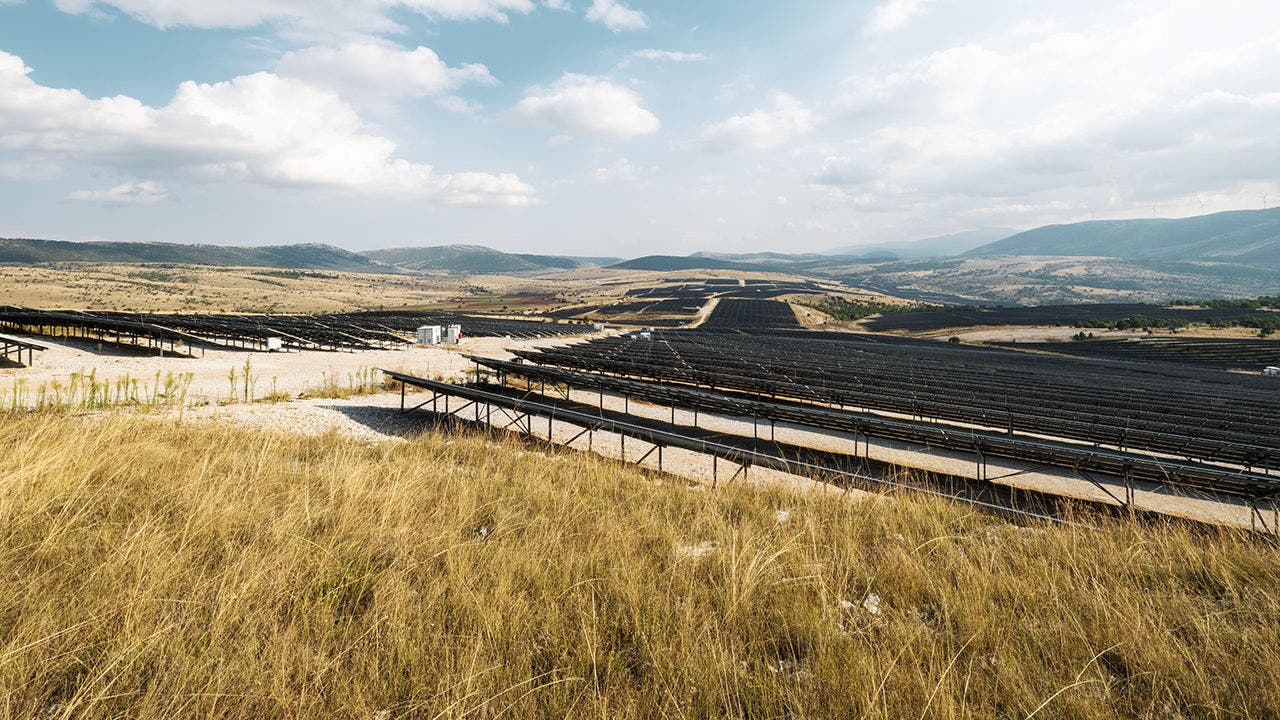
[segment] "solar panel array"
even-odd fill
[[[761,329],[780,329],[801,327],[791,306],[785,302],[769,300],[748,300],[723,298],[718,301],[707,319],[701,327],[705,329],[751,331]]]
[[[1224,373],[1165,373],[1116,364],[921,341],[893,341],[861,335],[829,333],[766,333],[748,335],[695,331],[660,331],[650,340],[629,336],[598,339],[570,346],[515,353],[547,370],[580,373],[577,384],[627,382],[630,396],[673,404],[676,393],[701,393],[708,409],[769,417],[821,427],[843,428],[945,448],[950,445],[1050,465],[1132,477],[1188,490],[1202,490],[1255,499],[1277,497],[1280,478],[1265,475],[1280,470],[1280,419],[1274,415],[1275,383],[1266,378]]]
[[[151,343],[194,346],[218,346],[265,350],[267,337],[280,337],[285,348],[326,350],[361,350],[402,346],[412,342],[411,334],[421,325],[461,325],[465,335],[523,338],[548,337],[581,333],[588,328],[581,324],[569,324],[433,311],[377,311],[304,315],[193,314],[56,311],[14,307],[0,307],[0,327],[40,335],[71,335],[96,339],[101,342],[135,343],[139,338]]]
[[[27,365],[32,364],[35,352],[43,352],[46,347],[21,339],[0,335],[0,362],[22,364],[25,352]]]
[[[1133,339],[1097,339],[1063,342],[1039,342],[993,343],[998,346],[1012,349],[1031,350],[1081,357],[1168,363],[1222,369],[1259,369],[1266,366],[1280,366],[1280,340],[1237,338],[1198,338],[1152,337]]]
[[[1132,304],[1079,304],[1071,305],[1000,308],[967,308],[889,313],[868,320],[864,323],[869,329],[880,331],[905,331],[922,332],[956,327],[1021,325],[1086,326],[1090,323],[1118,322],[1134,316],[1146,317],[1154,322],[1162,319],[1201,323],[1227,322],[1251,316],[1275,315],[1266,311],[1240,308],[1172,308],[1156,305]]]

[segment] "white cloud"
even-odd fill
[[[289,187],[307,187],[420,199],[439,203],[527,205],[535,201],[533,189],[514,175],[481,173],[439,174],[431,166],[395,157],[395,143],[380,135],[335,93],[269,73],[258,73],[212,84],[183,82],[168,105],[154,108],[126,95],[92,100],[76,90],[49,88],[33,82],[20,58],[0,51],[0,148],[20,158],[72,162],[109,168],[131,175],[168,175],[199,180],[238,181]]]
[[[913,61],[878,67],[849,78],[829,110],[841,136],[811,180],[858,206],[908,208],[914,213],[1019,215],[1010,221],[1029,224],[1080,219],[1049,215],[1063,208],[1108,208],[1122,215],[1139,211],[1149,216],[1152,202],[1199,210],[1181,199],[1202,193],[1231,196],[1274,181],[1280,162],[1280,95],[1274,81],[1274,68],[1280,65],[1280,36],[1270,29],[1280,22],[1280,11],[1234,3],[1208,23],[1192,0],[1138,1],[1105,24],[1044,22],[1031,32],[1022,24],[992,38],[938,50]]]
[[[603,183],[614,181],[634,181],[638,176],[638,169],[625,158],[620,158],[610,165],[605,167],[597,168],[593,171],[593,176],[596,182]]]
[[[160,0],[55,0],[59,10],[75,14],[101,12],[103,8],[113,8],[142,22],[161,28],[184,26],[203,28],[247,28],[265,24],[278,25],[290,32],[305,36],[348,36],[369,33],[401,32],[404,28],[391,17],[395,11],[411,11],[434,19],[455,20],[485,19],[507,22],[509,13],[527,14],[535,8],[531,0]]]
[[[824,161],[822,168],[814,180],[817,184],[833,186],[857,186],[872,180],[876,177],[875,171],[862,163],[846,157],[831,156]]]
[[[2,161],[0,165],[0,181],[40,181],[56,179],[61,173],[60,168],[54,164],[45,162],[21,161]]]
[[[586,18],[590,21],[599,23],[615,33],[626,31],[647,29],[648,25],[647,18],[643,12],[632,9],[618,0],[593,0],[591,5],[586,14]]]
[[[703,53],[695,52],[672,51],[652,49],[643,49],[631,53],[629,57],[634,58],[652,61],[667,62],[693,62],[702,61],[707,58]]]
[[[436,103],[441,107],[447,110],[458,114],[469,115],[477,114],[484,109],[480,104],[472,102],[460,97],[451,95],[440,98]]]
[[[660,128],[660,120],[642,106],[642,98],[632,90],[600,78],[567,73],[550,87],[532,86],[515,108],[516,114],[530,122],[565,133],[588,135],[610,140],[622,140],[652,134]]]
[[[470,64],[459,67],[449,67],[429,48],[420,46],[413,50],[404,50],[391,44],[372,40],[346,42],[337,46],[314,46],[286,53],[277,64],[277,74],[302,80],[313,86],[331,88],[347,99],[378,105],[396,98],[432,96],[451,91],[469,83],[492,85],[497,82],[483,64]]]
[[[900,28],[907,24],[911,19],[926,13],[929,0],[888,0],[873,8],[866,32],[871,33],[882,33],[892,31]]]
[[[783,93],[776,93],[771,100],[771,108],[755,110],[749,114],[731,117],[721,122],[709,125],[702,132],[701,139],[707,149],[714,152],[726,152],[747,149],[766,149],[777,146],[809,132],[815,127],[814,113],[793,97]]]
[[[94,190],[80,190],[72,192],[67,196],[67,200],[112,205],[135,205],[152,204],[166,200],[169,196],[168,190],[162,185],[154,181],[125,182],[108,189]]]

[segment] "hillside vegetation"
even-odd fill
[[[122,310],[156,312],[329,312],[438,303],[456,296],[469,296],[459,281],[453,283],[404,274],[370,273],[243,267],[219,267],[195,265],[127,265],[61,264],[35,267],[0,267],[0,305],[97,310]]]
[[[965,253],[970,256],[1014,255],[1049,256],[1101,256],[1140,260],[1195,260],[1231,263],[1280,265],[1280,208],[1257,211],[1235,211],[1178,219],[1144,219],[1109,221],[1096,221],[1047,226],[1023,232]]]
[[[438,717],[1263,718],[1280,716],[1280,550],[1235,532],[1195,532],[1180,526],[1020,527],[943,502],[897,497],[854,500],[838,493],[803,496],[739,485],[704,490],[583,455],[550,454],[480,437],[425,436],[410,443],[369,444],[334,436],[310,438],[136,416],[0,415],[0,671],[0,718],[434,718]]]
[[[425,272],[445,272],[467,274],[491,274],[537,272],[574,269],[586,265],[607,265],[617,262],[617,258],[593,258],[507,253],[483,246],[469,245],[449,245],[429,247],[399,248],[369,251],[364,254],[375,261],[409,270]]]
[[[370,260],[364,256],[329,245],[311,244],[248,247],[193,244],[106,242],[75,242],[29,239],[0,239],[0,263],[24,264],[73,262],[94,263],[165,263],[218,266],[248,266],[293,269],[315,269],[370,273],[395,272],[393,268]]]

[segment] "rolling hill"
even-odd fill
[[[790,273],[822,273],[832,268],[853,263],[880,262],[897,259],[896,255],[886,250],[860,255],[792,254],[769,252],[738,254],[701,252],[686,256],[654,255],[640,257],[609,266],[616,269],[660,271],[708,270],[729,270]]]
[[[483,246],[469,245],[447,245],[443,246],[399,248],[369,251],[363,255],[375,261],[407,270],[422,272],[442,272],[472,274],[517,273],[575,269],[587,265],[608,265],[618,262],[618,258],[596,258],[507,253]]]
[[[958,255],[983,245],[1012,236],[1019,231],[1007,228],[984,228],[910,241],[886,243],[863,246],[847,246],[828,251],[829,255],[866,255],[874,253],[889,253],[895,256],[908,257],[933,257]]]
[[[966,252],[966,256],[1016,255],[1021,256],[1083,256],[1112,257],[1135,260],[1185,260],[1257,265],[1280,265],[1280,207],[1256,211],[1233,211],[1180,219],[1147,219],[1087,222],[1047,226],[1020,233]]]
[[[684,256],[650,255],[614,264],[608,267],[615,269],[659,271],[693,270],[698,269],[733,270],[756,270],[760,268],[747,263],[738,262],[700,255]]]
[[[398,272],[395,268],[375,262],[364,256],[329,245],[317,244],[247,247],[192,244],[107,242],[77,242],[31,239],[0,239],[0,263],[29,265],[39,263],[74,262],[128,264],[137,263],[169,263],[190,265],[267,267],[287,269],[316,269],[368,273]]]

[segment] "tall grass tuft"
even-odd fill
[[[304,393],[306,397],[340,399],[382,393],[399,387],[398,383],[382,375],[376,368],[362,367],[342,374],[331,372],[322,372],[321,381],[319,387],[309,387]]]
[[[99,379],[96,368],[70,374],[66,381],[54,378],[34,387],[26,378],[15,378],[10,388],[0,393],[0,410],[15,412],[26,411],[49,412],[87,411],[126,407],[157,408],[182,408],[186,406],[190,388],[194,379],[194,373],[157,373],[148,383],[127,374],[114,380]]]
[[[1098,531],[1052,526],[1020,527],[940,501],[895,495],[871,500],[727,484],[712,492],[584,455],[546,453],[480,436],[426,436],[409,443],[368,444],[335,436],[301,437],[139,416],[0,415],[0,718],[216,717],[267,718],[599,717],[872,718],[1266,718],[1280,715],[1280,550],[1239,532],[1113,523]]]

